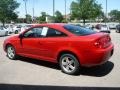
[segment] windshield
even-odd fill
[[[90,29],[84,28],[79,26],[71,25],[64,25],[63,27],[68,31],[76,35],[82,35],[80,36],[87,35],[88,35],[96,33],[97,32]]]

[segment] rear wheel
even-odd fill
[[[12,45],[8,45],[7,48],[6,52],[7,50],[7,55],[9,59],[14,60],[18,57],[17,56],[14,48]]]
[[[71,75],[75,75],[79,73],[80,71],[80,65],[77,59],[74,55],[70,54],[63,54],[60,58],[59,63],[62,71],[67,74]]]

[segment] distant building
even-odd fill
[[[46,22],[49,23],[53,23],[54,21],[53,17],[49,15],[47,15],[46,18]]]

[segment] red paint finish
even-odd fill
[[[97,33],[89,35],[82,36],[78,36],[69,32],[63,28],[63,25],[55,24],[41,24],[33,27],[31,28],[40,27],[47,27],[55,29],[62,32],[66,34],[68,36],[62,37],[53,37],[35,38],[24,38],[20,39],[19,36],[20,35],[13,36],[9,38],[4,41],[4,49],[6,52],[6,46],[9,44],[13,46],[14,46],[15,49],[17,54],[21,56],[23,56],[37,59],[42,60],[44,60],[57,63],[59,61],[57,60],[60,53],[65,51],[73,53],[77,58],[82,66],[86,66],[88,67],[93,66],[100,65],[104,63],[111,57],[113,53],[114,47],[111,41],[109,34],[101,33]],[[22,33],[24,34],[26,31]]]

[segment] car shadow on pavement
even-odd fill
[[[106,63],[100,66],[88,68],[83,67],[81,71],[81,74],[84,75],[88,76],[101,77],[108,75],[113,69],[114,67],[114,63],[110,62],[112,61],[107,61]]]
[[[102,77],[108,75],[112,70],[114,67],[114,63],[110,62],[112,61],[107,61],[106,63],[100,66],[87,68],[86,67],[82,67],[80,73],[76,76],[83,75],[87,76]],[[33,59],[30,58],[20,57],[19,60],[22,61],[29,63],[30,63],[42,66],[55,69],[58,70],[60,70],[60,68],[58,64],[45,61]]]
[[[22,57],[20,55],[19,60],[22,61],[29,63],[32,63],[33,64],[42,66],[55,69],[58,70],[60,70],[60,68],[58,64],[46,61],[38,60],[24,57]]]

